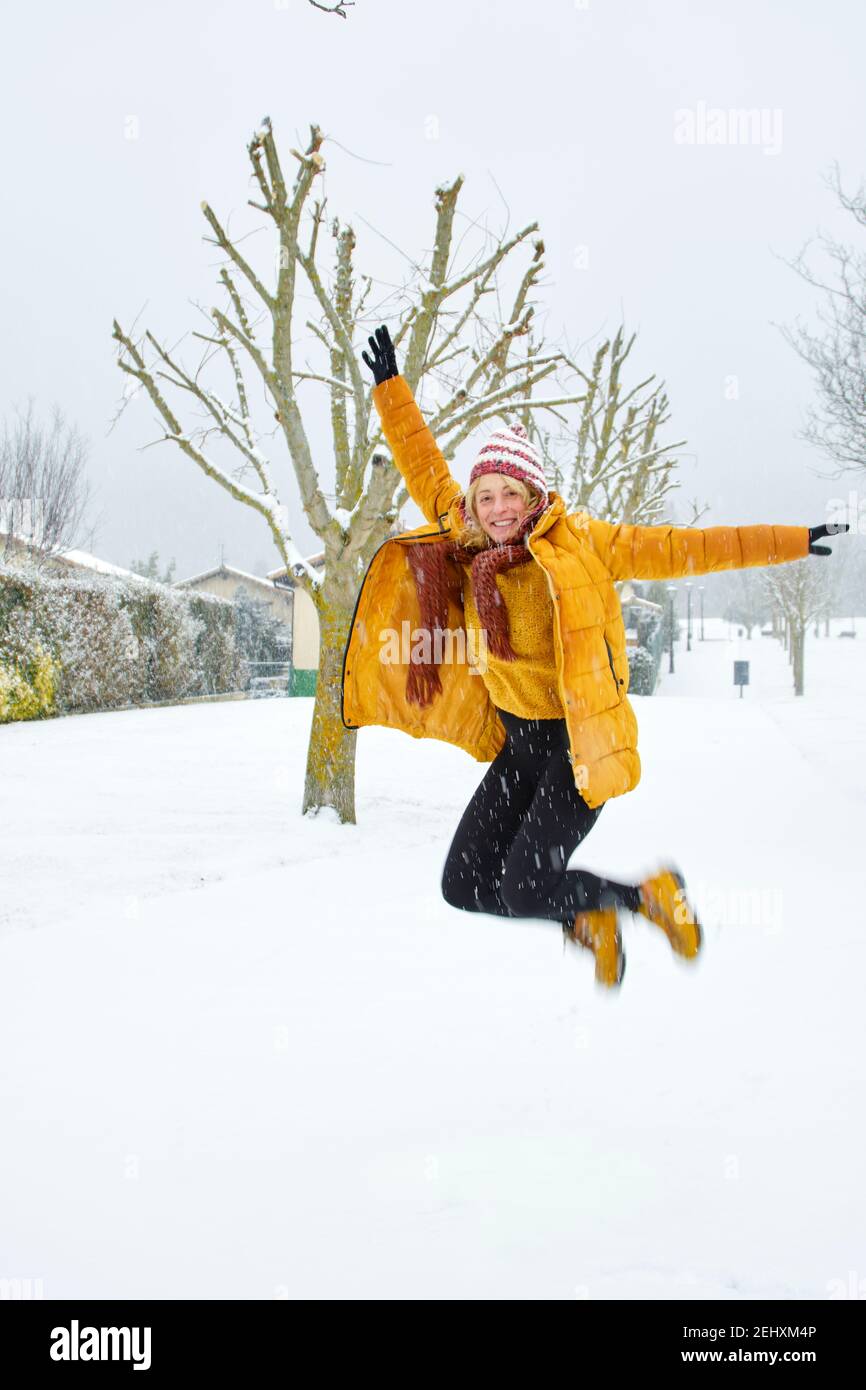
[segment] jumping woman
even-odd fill
[[[610,798],[632,791],[640,780],[636,719],[627,695],[629,680],[624,625],[614,580],[665,579],[788,562],[831,550],[812,545],[816,538],[848,527],[754,526],[699,528],[610,524],[583,511],[568,515],[562,498],[547,486],[542,460],[520,423],[498,429],[486,439],[473,464],[465,494],[452,475],[397,366],[393,342],[383,325],[361,355],[375,378],[373,398],[396,465],[429,524],[391,537],[374,554],[359,592],[344,656],[341,713],[345,727],[378,724],[453,743],[490,765],[460,820],[444,865],[441,890],[449,905],[468,911],[559,922],[567,940],[592,952],[599,986],[619,987],[626,967],[619,914],[638,914],[663,931],[677,956],[693,962],[703,939],[679,869],[668,863],[638,884],[621,883],[566,865]]]

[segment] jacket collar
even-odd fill
[[[530,534],[529,540],[533,540],[544,534],[549,528],[565,514],[565,502],[557,492],[549,491],[550,502]]]

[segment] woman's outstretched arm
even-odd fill
[[[383,432],[411,496],[431,524],[439,525],[462,488],[450,473],[447,463],[422,415],[406,380],[398,373],[395,352],[387,327],[382,326],[368,340],[373,357],[362,351],[363,360],[372,371],[376,382],[372,397],[381,421]]]
[[[809,554],[830,555],[830,548],[813,545],[817,537],[849,529],[847,525],[809,528],[805,526],[770,525],[723,526],[703,528],[614,524],[590,517],[583,511],[568,518],[571,524],[588,535],[592,545],[614,579],[673,579],[751,567],[764,567],[804,558]]]

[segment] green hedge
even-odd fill
[[[131,704],[226,692],[241,689],[240,655],[236,644],[234,605],[228,600],[172,588],[152,580],[118,580],[87,574],[61,574],[17,567],[0,562],[0,662],[8,682],[27,678],[36,651],[48,653],[55,671],[53,712],[58,714],[119,707]]]

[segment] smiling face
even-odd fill
[[[518,484],[509,476],[497,473],[484,474],[478,481],[474,497],[474,508],[480,524],[486,533],[496,541],[503,542],[511,539],[515,534],[530,505]]]

